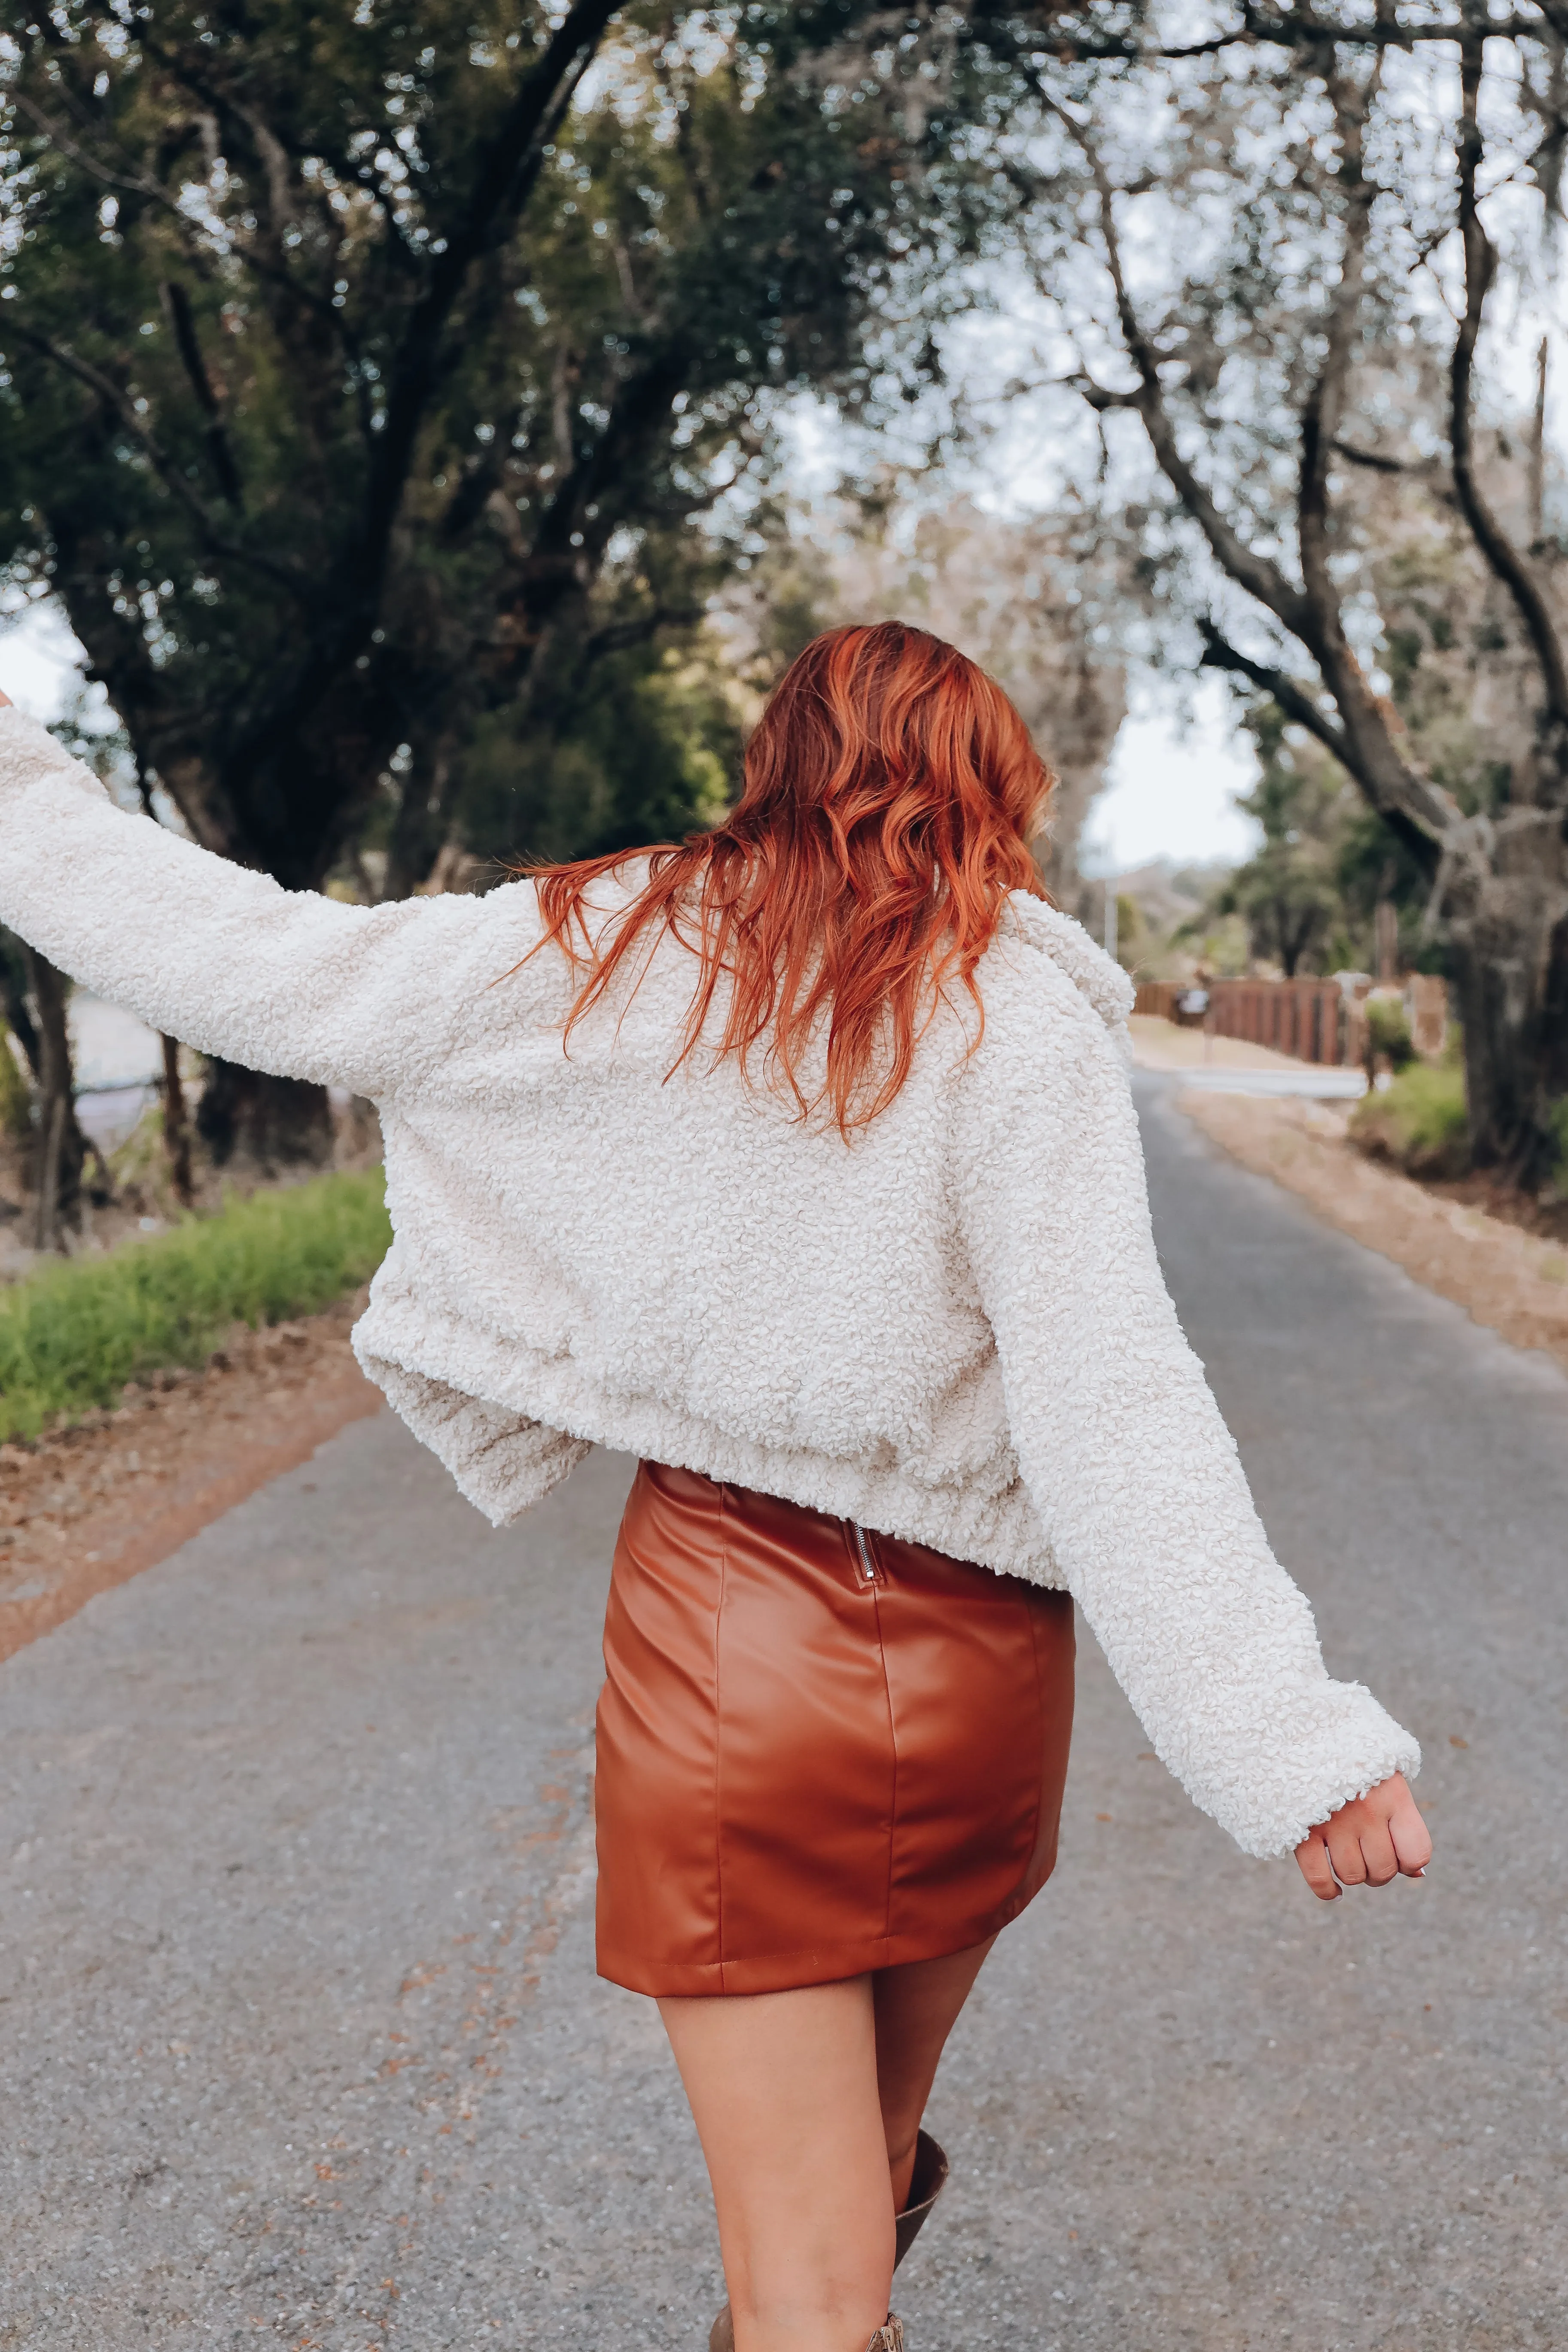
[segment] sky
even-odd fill
[[[15,620],[0,621],[0,688],[18,708],[44,722],[58,716],[70,692],[72,667],[79,652],[70,630],[51,606],[36,606]]]
[[[1088,875],[1122,874],[1163,858],[1178,864],[1240,863],[1250,855],[1260,836],[1256,824],[1235,807],[1235,795],[1249,789],[1257,775],[1256,761],[1231,722],[1222,681],[1211,677],[1199,683],[1186,714],[1138,695],[1116,740],[1104,790],[1093,804],[1080,851],[1080,864]]]

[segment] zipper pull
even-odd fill
[[[870,1554],[865,1533],[858,1524],[850,1520],[848,1524],[854,1537],[864,1581],[868,1584],[875,1584],[879,1580],[879,1574]]]

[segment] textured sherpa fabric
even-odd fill
[[[669,938],[647,957],[641,980],[561,1040],[571,975],[554,947],[524,962],[540,932],[532,886],[363,908],[292,893],[123,813],[45,731],[10,709],[0,711],[0,917],[82,982],[195,1046],[258,1069],[349,1087],[380,1106],[395,1239],[354,1339],[362,1364],[469,1497],[498,1525],[525,1510],[599,1443],[771,1493],[1074,1593],[1162,1759],[1247,1852],[1282,1853],[1343,1801],[1419,1760],[1417,1748],[1362,1686],[1328,1678],[1306,1601],[1271,1556],[1229,1435],[1178,1325],[1155,1258],[1125,1058],[1129,983],[1074,923],[1020,895],[979,969],[985,1027],[973,1054],[973,1013],[937,1018],[895,1103],[848,1145],[832,1127],[798,1121],[758,1070],[694,1056],[671,1076],[696,965]]]

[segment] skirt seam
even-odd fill
[[[717,1485],[718,1549],[719,1553],[718,1601],[714,1614],[714,1780],[715,1895],[719,1980],[723,1990],[726,1953],[724,1928],[724,1860],[722,1785],[723,1763],[723,1713],[721,1679],[722,1637],[728,1561],[726,1511],[728,1487],[722,1483]]]
[[[887,1842],[887,1872],[884,1913],[884,1938],[891,1939],[899,1832],[899,1743],[886,1643],[880,1619],[881,1593],[874,1581],[870,1588],[888,1718],[891,1780],[889,1835]]]

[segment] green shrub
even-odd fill
[[[1552,1188],[1561,1200],[1568,1200],[1568,1097],[1564,1097],[1552,1105],[1548,1122],[1556,1145],[1552,1172]]]
[[[1387,1158],[1413,1175],[1450,1179],[1466,1173],[1468,1163],[1468,1139],[1463,1069],[1457,1060],[1447,1059],[1437,1065],[1411,1061],[1384,1088],[1368,1094],[1352,1118],[1352,1139],[1371,1156]]]
[[[322,1309],[369,1277],[391,1240],[380,1170],[334,1175],[231,1202],[220,1213],[99,1258],[83,1258],[35,1272],[0,1292],[0,1438],[32,1438],[49,1424],[116,1402],[125,1385],[163,1366],[199,1366],[237,1320],[254,1328]]]
[[[1390,997],[1372,996],[1365,1003],[1370,1054],[1385,1056],[1395,1072],[1405,1070],[1415,1059],[1415,1048],[1405,1008],[1402,1001]]]

